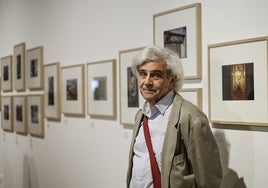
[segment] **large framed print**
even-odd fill
[[[13,129],[13,121],[12,116],[13,108],[12,104],[13,100],[12,101],[12,96],[2,96],[1,99],[2,118],[0,119],[2,120],[1,122],[3,130],[7,131],[11,131],[12,133]]]
[[[44,104],[43,95],[38,94],[40,95],[29,95],[27,99],[27,109],[28,115],[27,119],[29,131],[30,135],[40,137],[44,137],[44,113],[43,102]]]
[[[14,66],[14,89],[17,91],[23,91],[26,89],[25,82],[26,84],[25,77],[25,71],[26,51],[26,47],[25,43],[21,43],[14,46],[14,54],[13,58]]]
[[[145,47],[141,47],[139,48],[135,48],[127,50],[119,51],[119,65],[120,95],[120,123],[124,125],[133,125],[134,123],[135,115],[142,104],[143,104],[144,100],[139,91],[138,82],[138,80],[134,75],[131,70],[131,64],[133,59],[137,53],[141,51]]]
[[[168,48],[174,51],[180,56],[182,64],[184,69],[185,79],[200,79],[202,76],[202,59],[201,30],[201,3],[197,3],[158,13],[153,15],[153,40],[154,44],[159,46]]]
[[[87,63],[87,86],[88,114],[92,116],[112,117],[116,117],[116,62],[116,59],[106,60],[97,62]]]
[[[60,85],[60,63],[56,62],[57,63],[53,63],[44,65],[44,83],[45,83],[44,87],[45,99],[45,117],[49,120],[60,120],[61,114],[61,105],[60,90],[61,92]]]
[[[25,96],[14,96],[13,99],[13,116],[14,130],[18,133],[23,134],[27,134],[27,97]]]
[[[179,92],[182,97],[187,100],[191,102],[195,105],[201,109],[202,109],[202,88],[184,88],[179,91]]]
[[[61,68],[61,73],[62,81],[61,79],[62,89],[61,91],[62,95],[62,113],[66,115],[73,115],[84,116],[85,114],[85,65],[83,64],[81,65],[66,66]]]
[[[248,39],[208,45],[209,75],[209,118],[212,123],[219,124],[230,124],[268,126],[268,90],[267,45],[268,37],[260,37]]]
[[[5,92],[11,92],[13,88],[11,87],[13,87],[12,72],[13,72],[12,69],[12,55],[11,55],[1,58],[1,69],[2,81],[1,79],[2,91]]]
[[[37,47],[27,50],[27,78],[28,88],[31,90],[36,90],[43,89],[43,47],[41,46],[39,47]]]

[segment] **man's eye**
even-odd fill
[[[154,75],[153,73],[153,78],[157,79],[161,78],[161,74],[155,73]]]
[[[139,73],[141,77],[146,77],[148,75],[144,72],[141,72]]]

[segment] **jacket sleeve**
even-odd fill
[[[188,117],[188,126],[184,126],[188,128],[188,135],[184,139],[186,143],[186,148],[195,178],[196,183],[198,188],[219,188],[222,180],[222,171],[218,146],[215,140],[211,130],[207,119],[205,115],[197,116],[199,117],[193,118],[190,114]]]

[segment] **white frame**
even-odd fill
[[[209,121],[215,124],[230,124],[267,126],[268,120],[268,77],[267,73],[268,67],[267,53],[268,37],[260,37],[248,39],[208,45],[209,72]],[[223,100],[222,95],[223,91],[222,86],[222,66],[225,65],[246,64],[245,63],[254,63],[254,100]]]
[[[119,73],[120,79],[119,77],[120,83],[120,123],[124,125],[133,125],[134,123],[135,115],[140,108],[144,102],[144,100],[138,89],[138,82],[137,85],[137,89],[138,101],[138,106],[136,107],[128,107],[128,92],[127,94],[128,89],[127,80],[128,80],[127,73],[127,67],[131,67],[131,63],[135,55],[143,49],[145,47],[141,47],[137,48],[133,48],[133,49],[119,51]]]
[[[184,88],[179,91],[179,93],[183,98],[191,102],[195,105],[201,109],[202,109],[203,104],[202,103],[202,88]]]
[[[62,88],[61,92],[62,94],[62,113],[66,115],[83,116],[85,116],[85,67],[84,63],[79,65],[75,65],[62,67],[61,70],[61,74],[62,80],[61,78]],[[76,85],[77,89],[77,99],[75,100],[67,100],[67,92],[66,90],[67,86],[66,82],[69,80],[74,80],[72,79],[76,79],[77,81]]]
[[[60,120],[61,116],[61,100],[60,95],[61,97],[60,78],[60,65],[59,61],[54,63],[44,65],[44,90],[45,98],[44,96],[45,104],[45,117],[49,120]],[[53,100],[53,104],[49,104],[50,98],[49,100],[50,92],[49,94],[50,89],[52,89],[53,93],[52,92]],[[53,82],[54,83],[49,83],[48,79],[50,78],[53,77]],[[52,84],[52,88],[50,88],[50,84]]]
[[[154,28],[153,38],[154,44],[164,47],[164,31],[166,31],[184,27],[186,27],[187,33],[186,31],[187,41],[187,57],[181,59],[182,64],[184,69],[185,79],[198,79],[202,78],[202,60],[201,29],[201,3],[192,4],[174,9],[158,13],[153,15],[153,30]]]
[[[110,59],[112,60],[107,60],[95,62],[87,63],[87,86],[88,114],[92,116],[107,117],[112,117],[112,118],[116,117],[116,64],[116,60],[114,59]],[[98,77],[105,77],[106,79],[106,88],[104,92],[106,92],[106,99],[104,100],[95,100],[94,97],[93,84],[93,80]]]

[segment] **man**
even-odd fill
[[[127,175],[127,188],[183,188],[219,188],[222,180],[222,172],[218,147],[210,128],[206,115],[197,107],[188,101],[182,98],[176,91],[182,88],[183,82],[183,71],[179,57],[168,49],[155,46],[149,46],[135,57],[132,64],[132,70],[139,80],[139,86],[140,92],[146,101],[141,110],[138,111],[136,115],[132,141],[130,146],[129,165]]]

